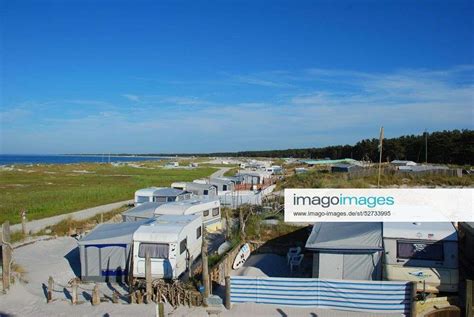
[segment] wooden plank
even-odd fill
[[[231,307],[231,289],[230,276],[226,276],[225,279],[225,306],[228,311]]]
[[[410,298],[411,302],[411,312],[410,316],[412,317],[416,317],[417,313],[416,308],[417,288],[417,282],[411,282],[411,294]]]
[[[472,280],[466,280],[466,317],[470,317],[474,316],[473,299],[474,288],[473,285],[474,284]]]
[[[203,293],[204,298],[208,298],[210,293],[210,283],[208,267],[207,244],[206,235],[206,231],[205,229],[203,230],[202,243],[201,255],[202,259],[202,281],[204,288],[204,295]]]
[[[99,285],[96,283],[93,289],[92,294],[92,305],[99,305],[100,303],[100,298]]]
[[[146,288],[146,300],[147,304],[150,304],[151,303],[152,293],[152,281],[151,262],[151,258],[148,252],[146,253],[145,262],[145,268]]]
[[[50,276],[48,280],[48,284],[47,297],[47,303],[49,303],[53,300],[52,298],[52,294],[54,286],[54,281],[52,276]]]
[[[3,290],[4,292],[10,289],[11,273],[11,265],[10,267],[12,256],[12,251],[10,243],[11,241],[10,225],[8,221],[7,221],[2,224],[2,239],[1,237],[2,243],[1,247],[2,257],[2,272]]]
[[[76,280],[74,278],[72,285],[72,304],[75,305],[78,303],[78,284]]]

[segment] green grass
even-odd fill
[[[138,189],[150,186],[168,186],[175,181],[191,181],[198,178],[209,176],[216,169],[208,167],[202,167],[194,169],[164,169],[159,167],[159,163],[154,164],[147,162],[144,168],[137,168],[129,166],[114,166],[107,164],[95,164],[45,165],[27,166],[17,165],[14,170],[0,170],[0,223],[8,220],[12,223],[20,222],[19,212],[23,209],[27,209],[27,216],[28,220],[38,219],[66,213],[100,205],[129,199],[133,199],[134,192]],[[80,173],[76,171],[86,171],[89,173]]]
[[[234,167],[230,169],[224,173],[224,177],[225,176],[231,177],[234,176],[238,173],[239,169],[239,167]]]

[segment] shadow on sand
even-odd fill
[[[64,257],[68,262],[72,270],[76,277],[80,277],[81,273],[80,260],[80,256],[79,247],[77,247],[68,252]]]

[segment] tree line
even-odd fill
[[[427,147],[425,144],[425,134],[415,135],[407,135],[383,140],[383,161],[400,160],[409,160],[421,163],[425,161],[425,153],[427,148],[427,156],[429,164],[430,163],[468,165],[474,165],[474,130],[465,129],[459,130],[433,132],[426,135]],[[226,152],[189,154],[149,154],[147,155],[190,156],[214,156],[237,157],[259,157],[280,158],[285,157],[319,159],[328,158],[333,159],[352,158],[358,160],[369,160],[373,162],[378,161],[379,157],[378,147],[379,143],[379,139],[374,138],[361,140],[354,145],[341,145],[333,146],[296,149],[252,151]]]

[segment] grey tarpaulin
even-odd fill
[[[78,245],[80,253],[81,269],[81,279],[84,281],[122,281],[127,276],[128,272],[130,253],[133,237],[133,233],[143,224],[150,220],[142,220],[142,221],[118,223],[104,224],[99,225],[82,239],[78,241]]]
[[[382,223],[318,223],[313,226],[313,230],[306,243],[306,249],[313,251],[313,277],[355,280],[381,280],[381,258],[383,250],[382,237]]]

